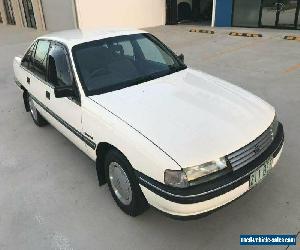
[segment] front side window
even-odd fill
[[[150,34],[135,34],[133,35],[119,36],[81,44],[74,46],[72,52],[76,67],[78,73],[84,89],[87,95],[94,95],[109,92],[138,84],[164,76],[186,68],[186,66],[163,44]]]
[[[71,72],[67,55],[64,48],[62,46],[58,45],[52,45],[49,52],[48,61],[48,80],[51,85],[56,86],[70,86],[72,85],[72,81]]]
[[[34,54],[32,66],[33,71],[36,76],[44,80],[45,80],[46,76],[47,61],[47,57],[50,45],[50,42],[46,40],[39,40],[37,43],[36,49]]]

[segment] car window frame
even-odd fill
[[[33,68],[30,69],[26,68],[23,64],[22,66],[22,62],[26,55],[29,51],[30,49],[33,45],[35,46],[34,49],[33,53],[34,55],[37,47],[37,45],[40,40],[44,40],[51,41],[47,39],[36,39],[29,48],[26,52],[23,58],[22,59],[20,66],[26,71],[38,80],[42,82],[47,85],[49,84],[46,81],[46,79],[42,79],[40,76],[36,75],[35,70],[34,72]],[[31,59],[33,59],[33,55],[31,55]],[[47,56],[48,58],[48,54],[47,52]],[[32,61],[31,63],[33,63]],[[50,49],[50,46],[49,47]],[[49,53],[49,50],[48,51]],[[46,65],[47,67],[47,64]]]
[[[69,76],[71,81],[71,85],[73,85],[73,79],[74,77],[71,71],[71,64],[70,64],[68,56],[66,51],[64,47],[60,44],[56,42],[51,42],[50,47],[48,54],[47,61],[47,71],[46,78],[48,83],[52,86],[54,87],[52,88],[58,87],[60,86],[55,86],[54,84],[49,81],[49,56],[51,49],[55,47],[55,46],[58,47],[62,48],[66,59],[67,60],[67,64],[69,69]]]
[[[74,70],[71,63],[71,59],[70,54],[68,48],[64,43],[54,40],[47,39],[49,42],[50,40],[50,47],[47,56],[47,67],[46,71],[47,71],[45,84],[46,84],[54,90],[55,88],[55,86],[49,82],[48,78],[49,70],[48,68],[49,54],[51,47],[51,46],[56,45],[62,47],[65,53],[70,72],[69,71],[72,82],[72,85],[75,91],[76,95],[75,97],[68,97],[68,99],[72,101],[78,105],[81,106],[81,95],[80,93],[78,84],[76,79],[75,76]]]
[[[66,56],[69,64],[70,69],[71,77],[74,81],[72,83],[77,96],[72,98],[70,97],[67,98],[72,101],[78,105],[81,106],[81,94],[79,90],[78,82],[76,79],[73,66],[72,66],[70,53],[67,46],[63,43],[55,40],[43,38],[41,39],[36,39],[30,46],[27,50],[21,61],[22,62],[26,54],[28,53],[32,46],[35,46],[34,49],[33,53],[35,53],[36,48],[38,41],[42,40],[46,40],[50,42],[49,51],[48,49],[47,58],[46,69],[47,73],[45,79],[42,79],[33,72],[35,71],[30,70],[22,65],[22,63],[21,62],[20,67],[31,75],[36,78],[41,82],[54,90],[54,86],[48,82],[48,56],[50,49],[52,43],[56,43],[63,47],[65,52],[66,52]]]
[[[37,40],[33,42],[29,47],[25,53],[25,54],[22,59],[21,62],[21,64],[20,65],[25,69],[33,73],[32,69],[30,67],[33,65],[29,66],[28,64],[28,67],[25,67],[23,64],[24,60],[30,51],[32,49],[30,57],[30,62],[28,63],[32,64],[32,57],[35,52],[37,43]]]
[[[48,61],[48,55],[50,48],[51,44],[51,40],[45,39],[37,39],[35,42],[35,44],[34,55],[30,56],[34,59],[36,52],[39,40],[40,41],[47,41],[49,42],[49,46],[46,56],[46,73],[47,73]],[[34,75],[34,76],[40,80],[45,83],[47,78],[47,74],[46,74],[45,75],[45,79],[44,79],[36,74],[35,69],[34,71],[34,67],[31,71]],[[33,65],[33,62],[32,63]]]

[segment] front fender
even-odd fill
[[[146,175],[160,182],[164,183],[164,171],[167,169],[180,170],[181,166],[161,148],[144,135],[108,110],[88,98],[84,98],[82,105],[83,115],[82,113],[83,130],[87,133],[92,136],[94,141],[97,145],[102,142],[109,143],[122,152],[131,164],[133,168]],[[96,152],[95,150],[93,159],[97,158]]]

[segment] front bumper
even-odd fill
[[[251,162],[242,168],[231,172],[221,177],[209,182],[183,189],[170,187],[158,182],[151,178],[146,176],[141,173],[137,172],[141,188],[149,204],[164,212],[175,216],[188,217],[211,212],[216,209],[223,206],[236,199],[245,193],[250,190],[249,183],[250,175],[266,160],[272,155],[274,159],[273,162],[273,167],[275,166],[281,154],[284,141],[284,133],[282,124],[279,124],[277,135],[271,145],[267,148],[268,149],[252,162]]]

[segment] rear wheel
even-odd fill
[[[143,213],[149,206],[139,186],[137,178],[132,167],[124,155],[117,150],[113,149],[107,153],[105,160],[105,170],[106,178],[109,188],[114,199],[119,207],[127,214],[134,217],[139,215]]]
[[[44,126],[48,123],[47,122],[42,116],[39,112],[36,107],[36,105],[32,97],[28,94],[28,99],[27,97],[28,102],[29,110],[32,118],[35,124],[40,127]]]

